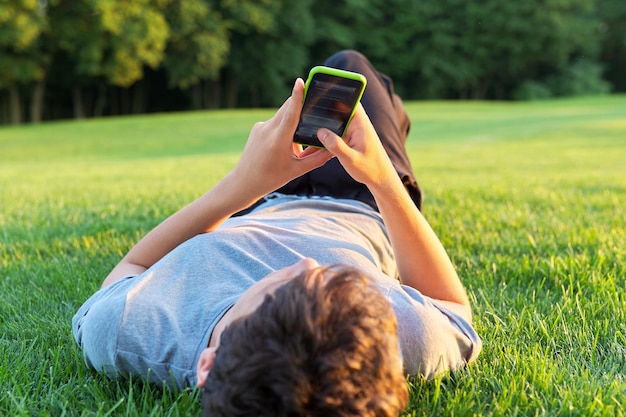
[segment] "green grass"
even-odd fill
[[[626,275],[625,223],[626,183],[626,96],[614,96],[529,103],[419,102],[406,104],[414,123],[408,145],[412,162],[426,196],[424,212],[444,243],[467,286],[474,307],[475,325],[484,340],[484,350],[476,363],[452,376],[432,381],[413,381],[408,415],[541,415],[608,416],[623,415],[626,407]],[[0,128],[0,415],[81,415],[116,416],[199,415],[199,397],[195,391],[169,392],[135,381],[111,381],[86,369],[71,335],[70,318],[129,247],[160,220],[214,184],[235,164],[252,123],[270,117],[273,111],[247,110],[158,115]]]

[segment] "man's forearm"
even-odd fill
[[[395,254],[401,280],[405,284],[415,288],[427,296],[441,300],[450,301],[465,305],[469,305],[466,292],[443,246],[433,230],[410,198],[400,180],[393,179],[382,186],[370,187],[385,223]]]
[[[152,230],[134,246],[113,270],[109,274],[102,285],[104,287],[127,275],[138,274],[144,271],[176,247],[182,243],[198,234],[212,231],[233,214],[249,206],[262,196],[240,183],[231,172],[213,188],[206,193],[165,220]]]

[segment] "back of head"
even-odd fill
[[[297,277],[280,287],[273,296],[267,295],[264,301],[254,313],[231,324],[223,333],[214,363],[206,382],[203,394],[204,416],[396,416],[405,406],[408,396],[408,391],[398,350],[397,327],[395,316],[386,298],[360,271],[346,267],[334,267],[326,270],[315,270]]]

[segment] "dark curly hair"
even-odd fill
[[[326,416],[395,416],[406,407],[408,391],[399,353],[396,318],[386,297],[362,272],[354,268],[334,266],[323,270],[317,269],[296,277],[277,289],[273,295],[266,295],[263,302],[253,314],[233,322],[223,333],[213,366],[206,381],[203,393],[204,416]]]

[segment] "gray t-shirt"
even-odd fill
[[[213,232],[199,235],[183,243],[142,274],[124,278],[98,291],[84,303],[72,320],[74,338],[82,348],[87,365],[112,377],[128,374],[138,375],[155,383],[183,387],[196,385],[196,367],[201,351],[207,347],[211,333],[217,322],[247,288],[270,273],[308,257],[315,259],[322,265],[341,263],[358,267],[374,279],[388,298],[397,316],[399,337],[405,370],[409,373],[419,373],[429,376],[446,369],[457,369],[477,356],[481,348],[481,342],[464,311],[450,304],[431,299],[412,288],[400,284],[396,278],[397,270],[392,250],[380,214],[361,202],[323,198],[309,198],[274,194],[250,214],[229,219]]]

